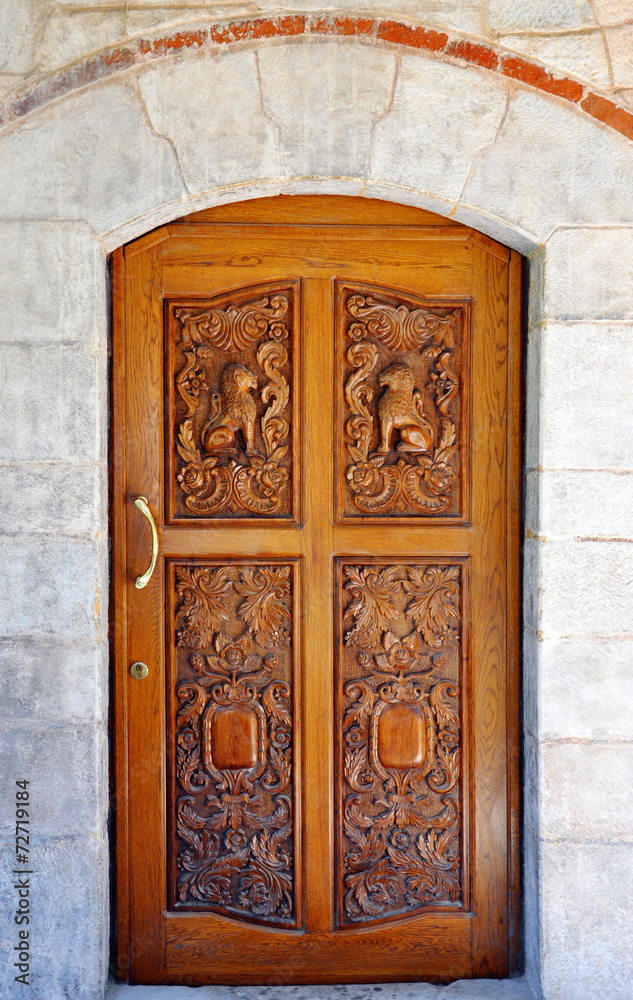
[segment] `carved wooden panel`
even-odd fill
[[[299,297],[294,283],[280,283],[273,286],[253,287],[203,301],[168,303],[167,327],[169,366],[167,377],[171,412],[166,445],[170,504],[169,520],[238,518],[297,518],[295,499],[297,492],[295,434],[298,383],[297,316]]]
[[[338,917],[341,926],[381,920],[436,907],[460,908],[464,901],[464,851],[462,825],[462,747],[461,698],[462,565],[423,561],[388,563],[382,560],[361,564],[339,561],[339,722],[342,744],[339,748]]]
[[[174,698],[171,824],[172,828],[171,905],[177,909],[210,910],[278,926],[297,926],[293,750],[294,564],[191,562],[172,564],[173,615]]]
[[[336,297],[339,377],[338,400],[338,455],[339,515],[345,518],[460,518],[464,513],[464,493],[467,479],[465,377],[466,338],[468,325],[468,302],[430,303],[404,293],[338,282]]]

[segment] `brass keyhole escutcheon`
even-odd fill
[[[131,675],[136,679],[141,680],[147,677],[149,672],[148,667],[145,663],[141,661],[137,661],[131,665],[130,670]]]

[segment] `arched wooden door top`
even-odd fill
[[[201,212],[144,236],[116,255],[113,381],[113,488],[119,954],[121,974],[137,982],[342,982],[503,975],[517,962],[517,774],[516,770],[520,409],[520,257],[472,230],[418,209],[361,199],[314,196],[257,200]],[[133,587],[148,554],[148,530],[133,501],[143,495],[157,524],[159,558],[147,588]],[[144,680],[129,673],[133,660],[149,666]]]

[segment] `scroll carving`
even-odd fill
[[[176,615],[175,620],[177,713],[175,727],[175,884],[172,888],[173,906],[182,909],[208,909],[277,926],[296,926],[293,812],[294,792],[292,753],[292,565],[214,565],[175,566]]]
[[[460,457],[458,451],[461,418],[460,377],[464,320],[464,307],[449,309],[440,307],[422,308],[394,298],[388,293],[378,296],[339,285],[339,319],[347,364],[343,389],[345,409],[342,446],[345,451],[343,516],[395,516],[460,514]]]
[[[342,565],[342,647],[340,652],[342,681],[342,827],[340,831],[339,910],[342,925],[399,916],[431,906],[461,907],[463,879],[461,835],[461,735],[459,674],[460,622],[460,567],[456,565],[374,565]]]
[[[174,307],[172,325],[176,332],[174,382],[176,394],[175,466],[175,517],[288,517],[292,515],[292,467],[291,442],[292,405],[290,379],[294,292],[293,286],[254,299],[198,309]]]

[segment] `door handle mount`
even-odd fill
[[[146,572],[135,579],[135,588],[142,589],[146,587],[149,582],[154,571],[158,555],[158,536],[155,522],[150,509],[146,497],[140,496],[134,501],[134,505],[142,512],[149,522],[152,535],[152,545],[151,562]]]

